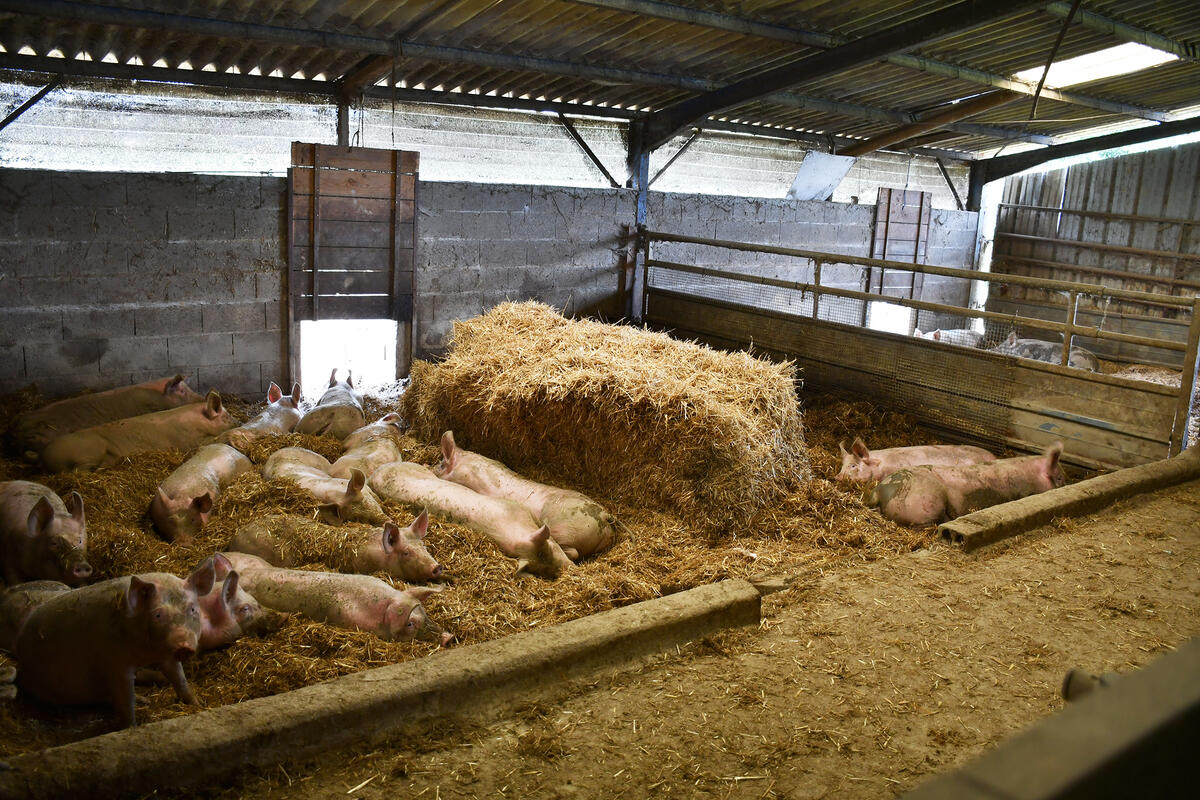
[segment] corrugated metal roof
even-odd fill
[[[563,104],[556,109],[583,113],[604,108],[658,110],[693,96],[820,53],[835,42],[852,41],[957,5],[946,0],[808,0],[747,0],[734,4],[704,0],[447,0],[274,0],[250,3],[243,0],[0,0],[0,67],[116,78],[161,78],[275,91],[338,92],[338,83],[374,57],[374,94],[386,96],[390,73],[409,99],[458,100],[474,95],[512,98]],[[799,82],[778,95],[750,99],[712,115],[717,120],[858,138],[875,137],[923,114],[995,89],[989,80],[1043,64],[1063,26],[1063,2],[1014,14],[933,41],[908,54],[926,61],[892,59],[862,64],[822,78]],[[1086,0],[1083,11],[1123,26],[1121,36],[1076,22],[1069,27],[1058,56],[1060,60],[1123,43],[1131,30],[1172,40],[1189,60],[1069,89],[1076,97],[1040,100],[1036,120],[1028,121],[1030,98],[1024,96],[923,137],[941,147],[979,153],[1034,135],[1044,142],[1102,124],[1153,116],[1200,104],[1200,4],[1192,0]],[[270,30],[209,26],[213,22],[270,26]],[[977,0],[981,9],[996,3]]]

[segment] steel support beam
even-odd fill
[[[642,141],[649,150],[668,140],[681,128],[717,111],[757,99],[800,82],[818,79],[979,26],[1041,4],[1043,0],[965,0],[950,7],[903,22],[877,33],[786,65],[754,75],[711,92],[681,102],[650,115],[643,123]]]
[[[37,104],[49,93],[61,85],[63,76],[59,73],[51,81],[22,103],[5,117],[0,123],[0,130],[2,130],[14,122],[30,108]]]
[[[612,188],[619,188],[620,184],[615,180],[609,171],[583,138],[570,120],[560,111],[557,116],[560,123],[583,152],[601,172],[608,181]]]
[[[1182,59],[1193,61],[1200,60],[1200,45],[1182,42],[1142,28],[1112,19],[1080,7],[1074,16],[1074,24],[1127,41],[1139,43],[1156,49],[1171,53]],[[1047,5],[1044,11],[1063,20],[1070,14],[1071,4],[1067,2],[1054,2]]]
[[[840,150],[839,155],[860,156],[938,128],[942,124],[956,121],[1013,101],[1018,96],[1008,92],[992,92],[971,100],[956,104],[929,115],[909,125],[904,126]]]
[[[971,210],[978,210],[983,185],[992,181],[1001,179],[1056,159],[1096,152],[1200,131],[1200,115],[1185,119],[1109,134],[1056,145],[1038,150],[976,161],[971,164],[971,183],[967,207]]]
[[[705,11],[652,0],[570,0],[580,4],[662,19],[824,49],[829,49],[845,44],[850,40],[845,37],[753,21],[721,13]],[[1034,95],[1036,85],[1000,74],[975,69],[907,53],[889,55],[884,61],[898,66],[939,76],[1027,95]],[[1170,113],[1138,105],[1118,102],[1075,92],[1043,88],[1041,96],[1049,99],[1113,113],[1159,121],[1168,121],[1174,118]],[[1069,4],[1056,4],[1069,10]]]
[[[350,107],[347,97],[343,95],[338,97],[337,102],[337,116],[336,120],[337,136],[337,145],[345,147],[349,147],[349,129]]]
[[[648,180],[647,187],[652,186],[675,162],[679,158],[697,141],[703,131],[697,127],[684,143],[653,176]]]

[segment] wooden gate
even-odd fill
[[[871,250],[871,258],[925,264],[931,219],[932,193],[913,191],[879,187]],[[920,299],[923,287],[923,273],[912,271],[886,273],[883,267],[864,269],[865,284],[863,289],[870,294]],[[866,304],[862,324],[866,324]]]
[[[398,375],[407,373],[411,360],[419,153],[414,152],[293,142],[288,179],[289,233],[288,264],[289,363],[293,380],[299,379],[299,322],[307,320],[352,319],[393,319],[399,325],[396,358]]]

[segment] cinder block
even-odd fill
[[[259,185],[261,208],[270,208],[287,209],[287,178],[268,177],[264,176],[259,178]]]
[[[197,208],[169,209],[167,213],[167,238],[173,242],[216,240],[228,240],[234,238],[234,215],[232,207],[210,206],[201,203]]]
[[[442,268],[466,266],[478,266],[481,262],[481,254],[480,243],[474,240],[449,240],[443,239],[427,240],[422,237],[421,245],[418,249],[418,257],[421,265],[436,268]]]
[[[101,354],[99,369],[102,374],[110,374],[120,372],[151,371],[165,374],[169,368],[167,341],[166,337],[131,336],[127,337],[108,339],[106,351]]]
[[[234,208],[234,239],[259,239],[276,240],[282,243],[286,240],[286,209],[277,207],[247,209],[243,208]]]
[[[62,312],[56,309],[13,308],[6,310],[3,315],[3,323],[0,327],[0,345],[9,345],[30,344],[42,342],[56,342],[62,340]],[[0,292],[1,297],[5,292]]]
[[[89,275],[118,275],[128,272],[129,246],[123,242],[94,240],[85,242],[60,243],[56,242],[43,242],[27,246],[23,254],[13,258],[12,264],[15,274],[21,277],[55,277]],[[6,260],[6,256],[0,256],[0,260]]]
[[[182,335],[202,332],[202,309],[200,305],[166,304],[162,305],[137,307],[134,313],[134,334],[140,337],[171,334]]]
[[[11,345],[0,345],[0,380],[25,379],[24,354],[23,346],[18,344]]]
[[[62,372],[42,375],[35,377],[31,375],[29,380],[25,381],[24,385],[34,384],[45,398],[53,400],[88,389],[111,388],[102,386],[102,378],[97,371],[88,370],[81,372]]]
[[[126,191],[129,205],[158,208],[193,208],[196,202],[194,184],[195,176],[188,173],[164,173],[160,174],[129,174],[126,180]]]
[[[448,239],[471,238],[472,232],[471,222],[477,217],[477,211],[465,212],[457,210],[438,210],[427,213],[422,213],[418,222],[419,236],[423,238],[438,239]]]
[[[506,267],[515,267],[522,266],[528,263],[528,247],[526,242],[518,240],[494,241],[481,249],[483,265],[485,268]]]
[[[255,275],[255,295],[258,300],[279,302],[283,296],[284,274],[282,270],[277,272],[263,272]]]
[[[285,328],[287,322],[286,307],[282,301],[278,300],[274,301],[267,301],[263,303],[264,308],[265,330],[281,330]]]
[[[491,184],[474,185],[474,191],[477,201],[476,208],[482,211],[523,213],[530,203],[532,198],[532,189],[527,186],[522,186]],[[468,184],[466,190],[471,191],[472,185]]]
[[[159,282],[166,290],[166,299],[172,302],[215,302],[239,300],[246,300],[257,297],[256,275],[239,272],[222,270],[211,272],[201,272],[162,276]]]
[[[71,307],[63,310],[63,337],[67,340],[105,338],[131,336],[135,334],[134,320],[136,315],[132,308],[79,308]]]
[[[26,373],[29,377],[40,379],[47,376],[64,375],[88,375],[95,377],[99,375],[99,361],[102,354],[107,348],[107,340],[101,339],[56,342],[52,345],[27,345],[25,356]]]
[[[206,388],[214,388],[223,396],[237,396],[247,399],[262,400],[262,367],[257,363],[204,366],[199,369],[199,384]]]
[[[264,303],[256,301],[252,302],[232,303],[210,303],[202,305],[202,328],[204,333],[224,332],[263,331],[266,324]]]
[[[81,206],[93,208],[124,206],[127,202],[126,183],[126,175],[122,173],[78,172],[52,173],[50,177],[53,203],[57,206]]]
[[[127,242],[140,240],[161,241],[167,233],[167,212],[161,208],[130,206],[124,206],[116,208],[105,208],[94,210],[94,226],[97,238]]]
[[[75,278],[32,278],[19,280],[15,291],[0,292],[0,307],[40,307],[60,305],[64,298],[86,297],[100,303],[120,303],[149,302],[165,300],[162,286],[150,281],[132,281],[125,276],[93,276],[85,275]]]
[[[196,206],[202,210],[210,210],[240,208],[259,208],[262,204],[262,183],[258,177],[219,176],[196,175],[193,179]]]
[[[0,169],[0,209],[14,209],[20,206],[47,206],[52,204],[52,184],[50,178],[53,173],[41,170]]]
[[[262,362],[279,363],[284,357],[282,332],[278,331],[272,332],[261,331],[254,333],[233,333],[233,363],[240,364],[251,362]]]
[[[168,347],[169,367],[191,367],[208,366],[233,363],[233,336],[229,333],[218,334],[202,334],[190,336],[168,336]]]

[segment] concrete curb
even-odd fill
[[[728,580],[490,642],[438,652],[420,660],[365,671],[289,692],[120,731],[10,759],[10,771],[0,772],[0,798],[120,797],[187,787],[210,786],[247,767],[270,765],[284,760],[383,736],[407,723],[451,713],[478,717],[507,705],[536,698],[564,679],[577,678],[628,663],[722,629],[759,624],[761,594],[746,580]]]
[[[1098,800],[1102,798],[1162,798],[1195,796],[1195,744],[1200,731],[1200,639],[1194,638],[1142,668],[1068,706],[1059,713],[1029,727],[960,768],[933,778],[903,796],[904,800],[1027,800],[1034,798],[1065,800]]]
[[[1200,477],[1200,448],[1193,447],[1172,458],[1120,470],[1049,491],[968,514],[940,525],[937,531],[948,541],[960,545],[967,551],[1041,526],[1060,516],[1072,516],[1094,512],[1118,500],[1143,492],[1167,487]]]

